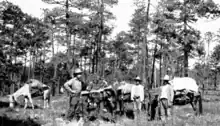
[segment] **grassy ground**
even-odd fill
[[[173,110],[173,114],[172,119],[166,122],[158,121],[159,120],[153,121],[147,121],[147,117],[145,112],[141,112],[140,118],[132,120],[125,117],[120,117],[117,122],[114,124],[101,121],[97,121],[91,125],[95,126],[99,125],[104,126],[157,126],[211,126],[218,126],[220,123],[220,107],[219,109],[220,104],[219,99],[220,99],[218,95],[205,95],[203,105],[204,114],[200,116],[195,117],[192,109],[190,105],[182,106],[175,106]],[[34,110],[30,109],[24,110],[23,108],[19,107],[15,109],[11,109],[7,108],[7,104],[4,102],[8,100],[5,98],[0,98],[1,101],[5,101],[0,103],[0,115],[2,118],[0,125],[5,126],[7,122],[7,118],[11,123],[14,121],[18,123],[20,122],[19,126],[23,126],[21,124],[23,121],[23,125],[33,125],[54,126],[72,126],[78,124],[74,121],[70,122],[64,120],[63,117],[68,107],[68,98],[65,96],[57,96],[52,98],[52,108],[48,109],[43,109],[39,107]],[[42,106],[43,102],[42,100],[35,99],[35,106]]]

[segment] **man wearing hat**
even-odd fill
[[[168,75],[165,75],[163,79],[162,78],[163,82],[163,86],[160,87],[160,94],[159,99],[161,111],[161,119],[164,120],[167,118],[169,118],[171,114],[171,111],[170,110],[173,104],[171,103],[173,103],[174,93],[172,85],[169,83],[169,79],[170,80]]]
[[[68,81],[64,84],[64,88],[66,89],[68,94],[69,94],[70,98],[69,99],[69,109],[66,116],[67,116],[67,119],[71,120],[75,115],[76,117],[76,110],[78,103],[79,105],[80,99],[80,93],[82,89],[82,83],[81,79],[82,71],[79,68],[75,69],[75,70],[73,74],[73,78]]]
[[[133,101],[134,107],[134,111],[136,111],[138,113],[141,111],[142,103],[144,99],[144,87],[145,86],[141,85],[141,80],[139,76],[138,75],[135,79],[136,84],[133,86],[132,85],[131,92],[131,100]]]

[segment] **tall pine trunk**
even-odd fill
[[[76,46],[75,48],[76,44],[75,46],[76,42],[76,33],[74,33],[73,38],[73,49],[72,53],[74,60],[73,68],[72,69],[72,73],[75,69],[75,60],[76,62],[75,56],[75,52]],[[73,73],[70,74],[73,75]]]
[[[102,36],[103,32],[102,34],[103,30],[103,19],[104,5],[103,0],[101,0],[101,4],[99,0],[98,0],[98,5],[100,5],[100,11],[99,9],[100,18],[100,22],[98,35],[97,48],[97,53],[96,57],[97,55],[96,59],[97,57],[96,62],[96,72],[99,74],[97,75],[101,75],[101,60],[100,56],[101,50]]]
[[[188,51],[184,51],[184,67],[183,65],[184,69],[184,77],[188,77]]]
[[[151,79],[150,88],[152,88],[153,84],[154,82],[155,84],[154,80],[154,76],[155,72],[154,74],[155,70],[154,72],[155,68],[155,66],[156,56],[155,58],[157,51],[157,38],[156,41],[154,50],[153,61],[152,68]]]
[[[22,81],[20,82],[25,82],[26,80],[26,69],[27,65],[26,67],[27,63],[27,54],[25,54],[25,62],[23,67],[23,71],[20,79]]]
[[[148,73],[148,65],[146,68],[146,63],[148,63],[148,49],[147,40],[148,42],[147,38],[148,30],[149,16],[150,1],[151,0],[148,0],[147,10],[145,19],[146,23],[144,34],[143,49],[143,53],[144,51],[143,56],[143,61],[144,59],[143,64],[143,72],[142,76],[144,85],[149,88],[150,86],[151,85],[147,85],[147,77],[148,75],[147,76],[146,72]]]
[[[187,42],[187,30],[186,32],[187,28],[187,22],[186,17],[187,19],[186,14],[186,0],[184,0],[184,44],[185,42],[184,47],[184,76],[187,77],[188,75],[188,53],[189,55],[188,51],[187,46],[186,48]]]
[[[52,49],[52,57],[54,57],[55,53],[54,49],[55,51],[54,46],[54,32],[53,25],[52,23],[52,28],[51,33],[52,31],[51,35]],[[57,76],[57,63],[56,62],[53,64],[54,68],[54,72],[53,79],[55,80]]]
[[[36,44],[35,42],[33,49],[33,53],[32,60],[33,64],[32,73],[32,78],[35,78],[35,69],[36,61],[37,55],[36,57],[37,53]]]
[[[30,51],[29,62],[29,66],[28,77],[28,81],[31,77],[31,67],[32,69],[31,64],[32,64],[31,59],[32,59],[31,56],[32,58],[31,48],[30,46]]]
[[[71,55],[71,44],[70,40],[69,25],[69,0],[66,0],[65,7],[65,9],[66,13],[65,11],[66,15],[66,26],[65,30],[66,32],[66,36],[67,50],[67,57],[68,59],[67,64],[68,72],[70,75],[70,77],[72,72],[71,67],[71,62],[72,64],[71,60],[72,62]]]
[[[42,81],[43,82],[44,82],[44,78],[45,74],[46,70],[45,72],[45,67],[46,63],[45,65],[46,60],[45,62],[46,58],[46,41],[44,41],[43,54],[43,59],[44,63],[43,68]]]
[[[159,86],[163,85],[162,84],[161,82],[163,81],[161,81],[162,75],[162,54],[160,54],[159,65]],[[162,46],[162,42],[160,45],[160,49],[161,51],[163,47]]]
[[[87,57],[85,55],[84,60],[84,70],[86,70],[87,62]]]
[[[95,71],[96,66],[95,68],[96,62],[96,47],[95,49],[96,45],[94,45],[92,46],[93,50],[92,57],[91,56],[92,60],[92,72],[93,74],[97,71]]]

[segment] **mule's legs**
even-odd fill
[[[50,102],[50,98],[48,98],[47,101],[47,107],[49,108],[51,106]]]
[[[26,99],[25,102],[25,107],[26,105],[25,109],[27,106],[28,99],[30,101],[32,108],[33,109],[34,109],[33,100],[32,102],[31,94],[28,94],[28,96],[24,98]]]
[[[199,106],[198,104],[199,108],[199,114],[202,114],[203,113],[203,109],[202,106],[203,108],[202,103],[202,97],[201,92],[199,92],[198,101]]]
[[[199,95],[193,94],[193,96],[191,98],[191,102],[190,103],[192,107],[194,112],[195,112],[195,115],[198,115],[197,110],[197,102],[199,99]]]
[[[49,108],[49,99],[45,99],[43,100],[44,104],[44,109],[47,108]]]
[[[151,111],[150,109],[151,115],[151,120],[154,120],[156,115],[156,109],[158,105],[157,104],[157,100],[153,99],[151,102],[151,108],[150,106]]]
[[[147,108],[146,105],[147,107],[145,99],[143,103],[142,102],[142,106],[141,110],[146,112]]]
[[[12,95],[9,95],[9,103],[10,101],[9,106],[10,108],[14,108],[15,101]]]
[[[43,106],[44,110],[46,107],[46,99],[43,99],[44,108]]]
[[[46,90],[43,92],[44,105],[44,108],[49,108],[50,100],[51,95],[50,94],[50,89]]]
[[[26,96],[24,100],[25,102],[24,110],[25,108],[26,110],[28,102],[28,98]]]
[[[14,108],[14,102],[10,102],[9,105],[10,108]]]
[[[125,105],[123,104],[126,104],[123,99],[121,99],[120,104],[120,114],[123,115],[125,110]]]
[[[195,94],[193,98],[193,100],[191,104],[195,113],[195,115],[202,114],[202,99],[200,91],[199,94]]]

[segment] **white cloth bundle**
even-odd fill
[[[124,83],[124,84],[118,87],[118,89],[121,89],[122,91],[122,93],[126,94],[127,93],[131,93],[132,87],[133,85],[134,87],[134,84]]]
[[[196,92],[198,92],[199,87],[194,79],[193,79],[189,77],[180,77],[182,78],[178,77],[175,77],[174,79],[170,81],[171,85],[172,85],[174,90],[176,91],[177,90],[182,90],[184,89]]]

